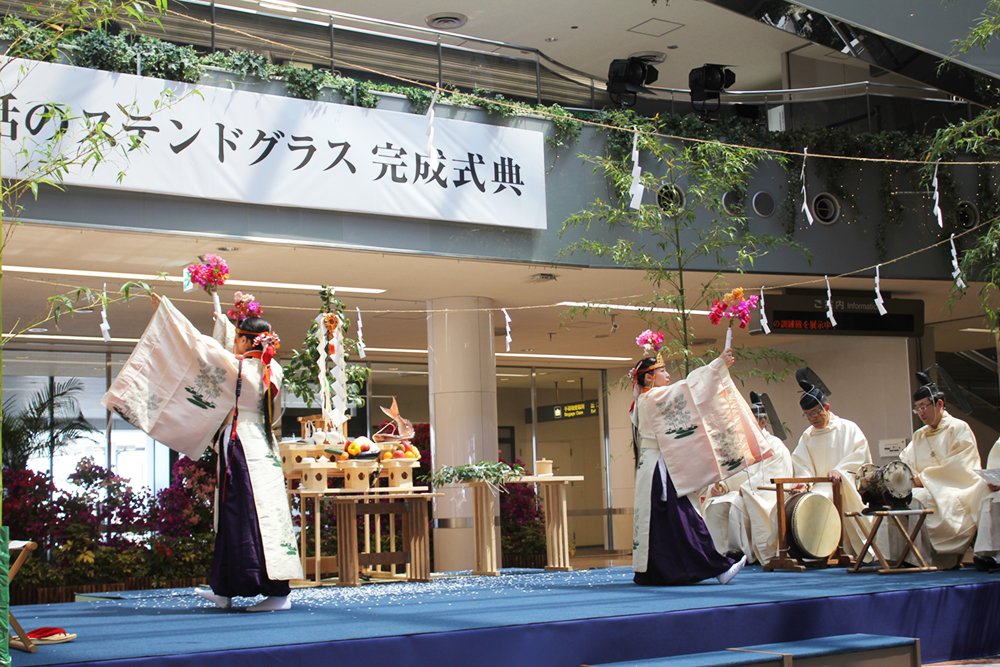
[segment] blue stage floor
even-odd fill
[[[122,600],[14,607],[14,613],[25,629],[55,625],[79,636],[71,643],[39,647],[35,655],[12,650],[14,665],[60,665],[115,661],[120,664],[245,666],[253,664],[420,665],[567,665],[653,657],[850,633],[868,633],[921,638],[925,663],[1000,654],[1000,577],[968,570],[883,576],[875,574],[848,575],[843,569],[790,573],[765,573],[751,566],[726,587],[714,582],[685,587],[647,588],[634,585],[630,568],[599,569],[566,573],[509,570],[499,577],[446,577],[430,583],[379,583],[352,589],[328,588],[293,590],[291,611],[259,614],[219,610],[186,589],[124,593]]]

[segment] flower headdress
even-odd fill
[[[255,347],[260,346],[263,348],[262,361],[266,366],[270,361],[276,352],[280,347],[280,339],[275,332],[269,331],[259,334],[254,338],[252,346]]]
[[[641,371],[642,375],[661,367],[665,367],[665,363],[662,357],[661,350],[664,339],[663,333],[653,332],[648,329],[640,334],[636,339],[636,343],[641,347],[648,356],[655,352],[656,362],[651,366]],[[635,367],[629,371],[628,376],[634,386],[638,383],[638,377],[640,373]]]
[[[227,312],[227,317],[241,323],[245,320],[251,317],[261,317],[263,314],[263,309],[259,303],[255,301],[254,295],[237,291],[234,296],[234,307]]]

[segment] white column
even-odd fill
[[[428,301],[428,336],[429,399],[433,463],[435,467],[498,460],[496,370],[491,299],[475,297],[447,297]],[[474,567],[473,502],[472,490],[466,487],[450,488],[435,489],[446,494],[433,502],[435,571],[468,570]]]

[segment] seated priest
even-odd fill
[[[795,374],[803,393],[799,402],[804,416],[811,424],[803,433],[792,455],[794,477],[825,477],[832,482],[840,481],[842,512],[860,512],[865,506],[856,488],[855,476],[859,467],[872,461],[866,437],[857,424],[834,414],[824,392],[808,380],[808,369],[799,369]],[[871,523],[870,517],[861,517],[861,527],[852,520],[844,519],[844,550],[851,555],[857,558],[864,546]],[[833,500],[832,484],[819,483],[812,485],[812,490]],[[795,490],[804,490],[800,484]]]
[[[706,489],[702,503],[702,513],[717,550],[735,559],[746,556],[749,562],[765,563],[777,553],[776,520],[776,493],[759,487],[770,485],[770,479],[792,476],[791,454],[781,440],[767,432],[766,426],[768,419],[764,404],[757,392],[750,392],[750,407],[773,453],[771,457],[750,466],[741,472]]]
[[[926,373],[917,373],[921,386],[913,396],[914,410],[924,424],[914,435],[910,444],[900,453],[899,458],[910,467],[914,474],[914,483],[912,508],[932,509],[933,513],[928,515],[915,542],[929,565],[944,569],[959,567],[963,556],[975,537],[979,503],[986,490],[985,484],[975,471],[982,468],[975,436],[967,423],[950,415],[945,407],[944,395]],[[889,530],[890,550],[891,557],[898,557],[906,546],[905,538],[896,530]],[[910,555],[906,560],[912,563],[915,559]],[[917,517],[910,517],[911,527]]]
[[[974,561],[977,569],[981,571],[1000,571],[1000,563],[996,560],[1000,554],[1000,485],[988,484],[989,493],[982,500],[979,507],[978,532],[974,547]],[[987,469],[994,470],[1000,469],[1000,438],[992,447],[987,460]]]

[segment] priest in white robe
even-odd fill
[[[910,444],[898,456],[915,474],[912,507],[934,510],[926,518],[915,543],[929,564],[945,570],[958,566],[975,536],[980,501],[986,490],[985,484],[975,471],[982,468],[975,436],[967,423],[950,415],[945,408],[944,395],[925,373],[916,373],[922,385],[914,395],[914,411],[925,425],[916,431]],[[891,555],[897,558],[905,547],[905,539],[895,530],[889,530]],[[907,561],[913,563],[916,559],[909,555]],[[910,518],[911,527],[916,519]]]
[[[977,569],[981,571],[997,571],[1000,565],[997,560],[1000,555],[1000,485],[988,484],[989,493],[982,500],[979,507],[978,532],[974,547],[974,561]],[[986,468],[993,470],[1000,469],[1000,438],[994,444],[988,456]]]
[[[772,456],[707,489],[702,504],[702,513],[717,550],[732,557],[747,556],[749,562],[765,563],[777,553],[776,492],[759,487],[770,486],[770,479],[792,476],[791,455],[784,443],[766,431],[767,415],[758,393],[750,392],[750,407],[772,451]]]
[[[856,423],[833,414],[826,395],[797,372],[800,386],[804,392],[800,400],[803,415],[811,424],[803,433],[792,455],[795,477],[825,477],[832,482],[840,480],[843,513],[860,512],[865,506],[856,488],[855,476],[860,466],[872,460],[866,437]],[[864,546],[871,523],[870,517],[861,517],[862,528],[852,519],[842,518],[844,527],[844,548],[851,556],[858,557]],[[832,484],[816,483],[811,490],[833,500]]]

